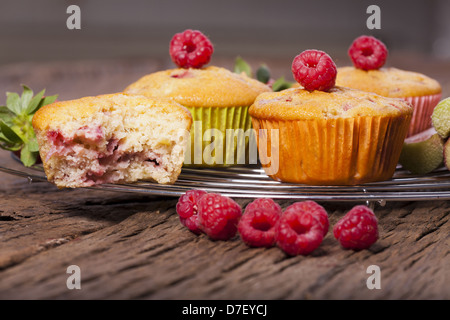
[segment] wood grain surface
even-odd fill
[[[263,249],[247,247],[238,236],[229,241],[212,241],[204,235],[194,235],[181,225],[175,210],[177,199],[145,195],[86,189],[59,189],[47,182],[29,182],[26,178],[0,173],[0,299],[274,299],[450,299],[449,264],[450,206],[448,201],[400,202],[388,202],[384,207],[376,203],[375,212],[379,220],[380,238],[370,249],[357,252],[342,249],[330,230],[319,248],[309,256],[288,257],[278,248]],[[65,63],[23,64],[0,67],[0,82],[2,91],[20,91],[20,83],[25,83],[36,91],[46,87],[49,94],[59,93],[62,100],[87,95],[119,91],[141,75],[168,66],[167,61],[90,61]],[[329,213],[331,228],[355,203],[330,203],[322,203]],[[81,271],[81,289],[69,290],[66,285],[69,265],[78,265]],[[366,269],[372,265],[380,266],[381,273],[381,289],[368,289],[366,282],[370,275]],[[7,166],[14,161],[8,152],[1,150],[0,163]],[[235,199],[243,208],[251,200]],[[278,201],[284,209],[294,201]],[[443,82],[447,83],[439,67],[436,72]]]

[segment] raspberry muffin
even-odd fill
[[[288,182],[315,185],[354,185],[390,179],[395,172],[402,146],[408,130],[413,110],[410,104],[404,100],[384,97],[376,94],[355,89],[335,86],[336,66],[332,60],[326,53],[315,50],[308,50],[295,57],[292,67],[295,79],[301,83],[299,87],[259,95],[249,110],[258,139],[258,146],[261,163],[269,176],[276,180]],[[268,158],[266,150],[272,150],[271,159]]]
[[[442,89],[440,84],[435,80],[421,73],[392,68],[383,67],[387,56],[387,50],[382,42],[372,37],[365,36],[361,36],[354,41],[349,49],[349,54],[355,66],[348,66],[339,68],[335,85],[354,88],[375,93],[387,97],[405,99],[413,105],[414,109],[410,127],[408,132],[408,136],[424,131],[431,127],[431,116],[434,108],[441,99]]]
[[[175,102],[158,99],[151,99],[143,96],[119,94],[111,94],[93,97],[89,97],[68,101],[62,101],[44,106],[34,115],[32,124],[37,138],[40,153],[47,179],[61,188],[88,187],[105,183],[129,183],[141,180],[155,181],[162,184],[170,184],[176,181],[181,171],[192,121],[190,113],[183,107]]]
[[[184,166],[223,166],[236,164],[257,163],[256,144],[251,152],[248,142],[254,140],[248,108],[260,93],[271,91],[270,87],[245,75],[234,73],[224,68],[214,66],[202,67],[209,59],[202,56],[212,54],[212,46],[207,38],[198,31],[188,30],[181,34],[176,34],[171,42],[170,52],[173,60],[179,67],[174,69],[164,70],[147,75],[128,86],[123,92],[131,94],[138,94],[153,97],[165,97],[177,102],[186,107],[192,115],[194,123],[191,132],[191,147],[186,154]],[[249,158],[253,152],[255,156]]]
[[[260,93],[271,91],[268,86],[243,74],[237,74],[220,67],[211,66],[199,69],[193,68],[186,69],[179,68],[162,71],[145,76],[127,87],[124,92],[131,94],[138,94],[153,97],[165,97],[177,102],[186,107],[192,115],[194,123],[191,132],[191,147],[186,154],[185,165],[217,166],[249,163],[249,140],[252,139],[251,120],[248,114],[248,108]],[[227,140],[227,134],[232,137]]]

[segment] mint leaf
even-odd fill
[[[33,92],[30,88],[25,85],[22,85],[23,89],[22,95],[21,98],[21,109],[20,107],[21,112],[24,112],[27,108],[33,96]]]
[[[28,104],[28,105],[25,110],[26,114],[32,114],[37,110],[45,92],[45,89],[44,89],[33,97]]]
[[[18,94],[17,93],[7,92],[6,94],[7,96],[6,107],[12,112],[17,115],[20,113],[21,105],[20,98]]]
[[[20,155],[20,159],[23,164],[27,167],[29,167],[35,164],[36,163],[37,155],[38,155],[37,152],[34,152],[30,151],[28,145],[25,145],[21,150]]]
[[[256,74],[256,76],[257,80],[261,82],[266,84],[270,79],[270,71],[266,65],[262,65],[257,69]]]
[[[0,129],[4,136],[10,141],[14,143],[23,143],[23,142],[20,136],[9,127],[5,124],[3,120],[0,120]]]
[[[244,72],[248,77],[252,77],[252,71],[250,65],[244,60],[241,57],[237,57],[235,61],[234,70],[235,73],[240,73]]]
[[[292,84],[284,79],[284,77],[282,77],[278,79],[272,84],[272,90],[275,91],[279,91],[290,88],[292,85]]]

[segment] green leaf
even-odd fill
[[[12,123],[12,119],[14,116],[14,114],[5,106],[0,106],[0,120],[3,120],[6,124],[11,123]]]
[[[234,70],[235,73],[239,73],[239,74],[243,72],[249,77],[252,77],[252,71],[250,65],[244,60],[240,57],[237,57],[235,61]]]
[[[42,99],[41,100],[40,102],[33,112],[34,113],[42,107],[42,106],[47,105],[52,103],[57,99],[58,95],[54,95],[52,96],[47,96]],[[30,114],[32,114],[31,112]]]
[[[3,120],[0,120],[0,129],[4,136],[10,141],[14,143],[23,143],[23,142],[20,136],[13,130],[5,124]]]
[[[44,97],[45,89],[33,96],[33,92],[27,85],[22,85],[23,89],[22,96],[16,93],[6,92],[7,97],[6,106],[0,106],[0,148],[12,151],[21,151],[21,160],[25,166],[30,166],[35,163],[39,153],[39,148],[31,122],[34,114],[40,107],[52,103],[57,99],[57,95]]]
[[[1,148],[8,151],[16,151],[20,150],[22,146],[13,144],[7,142],[3,142],[3,141],[0,136],[0,148]]]
[[[21,112],[25,112],[29,104],[32,99],[33,95],[33,91],[28,87],[26,85],[22,85],[23,89],[22,95],[21,98]]]
[[[39,150],[38,142],[37,141],[36,137],[34,137],[30,139],[29,140],[27,144],[29,151],[34,152],[38,152]]]
[[[7,92],[6,94],[7,96],[6,107],[15,114],[18,115],[20,112],[21,107],[21,103],[19,95],[16,93],[11,92]]]
[[[13,142],[6,138],[2,132],[0,130],[0,141],[1,141],[10,145],[14,144]]]
[[[289,82],[284,79],[284,77],[282,77],[278,79],[272,84],[272,90],[275,91],[279,91],[290,88],[292,85],[293,84]]]
[[[28,145],[26,145],[21,149],[20,158],[21,162],[27,167],[29,167],[35,164],[36,162],[37,156],[38,154],[39,153],[30,151]]]
[[[42,106],[46,106],[45,105],[53,103],[53,102],[57,99],[58,95],[55,95],[51,96],[46,96],[43,100]]]
[[[265,84],[270,80],[270,71],[267,66],[263,64],[257,69],[256,74],[256,79]]]
[[[28,105],[25,110],[26,114],[32,114],[36,111],[37,111],[39,105],[45,92],[45,89],[44,89],[33,97],[28,104]]]
[[[21,146],[22,148],[22,143],[18,144],[13,142],[6,138],[2,132],[0,130],[0,148],[10,151],[15,151],[20,150]]]

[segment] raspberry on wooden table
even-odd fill
[[[355,67],[359,69],[366,70],[373,70],[381,68],[385,63],[388,53],[387,49],[383,42],[371,36],[364,35],[355,39],[349,48],[348,53]]]
[[[318,90],[323,91],[327,91],[334,87],[337,73],[337,69],[335,64],[331,57],[325,52],[318,50],[305,50],[294,58],[291,69],[295,80],[303,86],[305,90],[311,91]]]
[[[257,199],[249,204],[246,208],[244,213],[241,218],[238,225],[238,230],[242,240],[249,246],[254,247],[271,247],[275,244],[276,225],[282,213],[281,207],[271,199],[265,198],[260,199]]]
[[[371,209],[363,205],[359,205],[354,207],[343,217],[336,223],[333,229],[334,236],[340,243],[343,248],[357,250],[368,249],[372,244],[376,242],[378,238],[378,224],[376,216]]]
[[[278,223],[276,237],[276,243],[283,251],[290,255],[308,255],[320,245],[326,232],[325,231],[326,225],[325,227],[321,220],[321,214],[317,214],[317,208],[313,201],[296,202],[285,209]]]
[[[320,205],[314,201],[308,200],[307,201],[299,202],[292,205],[298,206],[300,211],[301,210],[306,210],[313,215],[317,217],[323,226],[323,236],[326,237],[324,236],[328,233],[329,227],[329,223],[328,214],[326,210]]]
[[[184,32],[175,34],[171,40],[169,52],[173,62],[181,68],[199,68],[209,63],[214,50],[213,46],[209,39],[204,34],[197,30],[186,29]]]
[[[201,197],[208,193],[203,190],[189,190],[183,195],[179,199],[176,206],[176,210],[179,216],[181,223],[185,226],[190,230],[196,234],[200,234],[202,232],[198,224],[198,202]]]
[[[200,198],[198,202],[198,222],[201,229],[213,240],[228,240],[235,236],[237,232],[237,226],[242,213],[241,207],[233,200],[228,197],[213,193],[208,193]]]
[[[246,205],[245,211],[256,208],[266,208],[273,209],[279,213],[280,215],[282,212],[282,210],[279,204],[269,198],[258,198]]]

